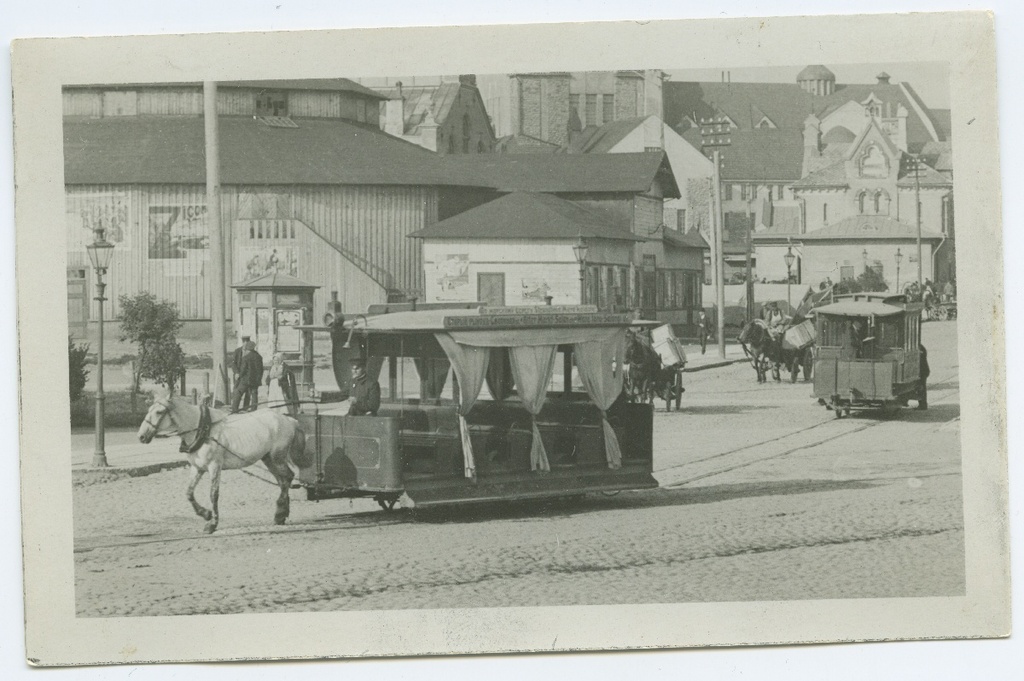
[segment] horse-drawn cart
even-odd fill
[[[507,308],[405,310],[348,321],[372,377],[384,373],[382,406],[375,416],[346,416],[347,409],[329,404],[308,405],[298,417],[313,464],[300,470],[299,479],[311,499],[372,496],[387,510],[403,495],[414,506],[474,501],[570,496],[591,492],[657,487],[652,471],[652,407],[621,400],[627,328],[636,325],[627,315],[599,313],[584,307],[546,308]],[[562,368],[561,382],[553,378],[556,365]],[[574,378],[583,385],[583,392],[573,390]]]

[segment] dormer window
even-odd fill
[[[882,101],[877,98],[872,92],[867,99],[861,103],[864,107],[865,117],[882,118]]]
[[[877,144],[872,143],[866,149],[862,155],[859,164],[861,177],[880,178],[888,177],[888,160],[885,155]]]
[[[759,129],[776,129],[777,127],[767,116],[763,116],[755,127]]]

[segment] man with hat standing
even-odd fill
[[[368,415],[375,416],[380,407],[381,393],[379,384],[376,380],[369,377],[366,368],[366,361],[357,357],[351,360],[352,366],[352,384],[350,392],[350,403],[348,415],[355,416]]]
[[[250,342],[251,338],[246,334],[241,337],[241,342],[237,348],[233,351],[232,361],[233,381],[233,385],[237,389],[239,382],[239,377],[242,371],[242,362],[245,345]],[[250,406],[249,401],[249,395],[247,391],[244,395],[244,400],[242,404],[243,408],[247,410]]]
[[[232,399],[232,412],[238,412],[241,399],[245,396],[242,411],[255,411],[258,404],[258,393],[259,387],[262,382],[264,370],[262,358],[255,349],[255,345],[251,340],[244,343],[239,368],[239,373]]]

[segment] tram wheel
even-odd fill
[[[400,497],[392,496],[379,496],[374,498],[380,507],[387,512],[392,512]]]

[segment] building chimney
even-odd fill
[[[390,99],[385,102],[385,113],[381,128],[388,134],[399,137],[404,135],[404,100],[401,96],[401,86],[399,83],[398,88],[399,95],[397,99]]]
[[[643,114],[647,116],[653,115],[664,121],[663,95],[664,82],[666,74],[660,70],[646,70],[644,73],[644,107]]]
[[[472,87],[477,87],[475,74],[463,74],[459,75],[459,84],[461,85]]]

